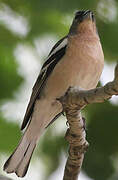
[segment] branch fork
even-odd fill
[[[78,178],[79,172],[80,172],[84,157],[84,155],[88,148],[88,143],[86,140],[85,123],[83,117],[82,119],[81,111],[86,105],[94,103],[101,103],[109,99],[114,95],[118,95],[118,65],[117,63],[115,70],[114,80],[113,81],[108,83],[104,86],[89,90],[83,90],[77,87],[70,87],[67,91],[65,95],[58,100],[62,103],[62,104],[64,111],[66,114],[67,121],[69,125],[69,127],[67,130],[65,137],[66,139],[69,143],[69,156],[66,163],[63,180],[77,180]]]

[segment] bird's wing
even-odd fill
[[[68,37],[66,35],[65,37],[61,39],[61,40],[57,42],[50,52],[48,56],[46,61],[45,62],[42,67],[39,75],[34,85],[30,99],[26,112],[24,118],[21,128],[22,131],[26,126],[30,119],[32,114],[35,102],[37,98],[40,98],[40,96],[42,89],[44,86],[47,79],[53,70],[56,65],[64,55],[66,50]]]

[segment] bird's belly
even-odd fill
[[[99,80],[103,67],[103,63],[100,63],[99,60],[92,59],[92,58],[84,60],[82,59],[76,59],[72,58],[74,59],[67,59],[68,63],[67,64],[66,59],[62,60],[55,68],[47,82],[45,90],[45,95],[49,95],[47,96],[51,98],[59,97],[65,94],[65,93],[70,86],[72,87],[77,86],[83,89],[87,89],[86,90],[90,89],[95,88]],[[80,62],[77,62],[78,61]]]
[[[70,82],[71,86],[79,86],[80,88],[88,90],[89,89],[95,88],[98,83],[98,81],[99,81],[102,70],[102,68],[100,64],[98,63],[100,62],[94,62],[94,61],[93,59],[93,63],[92,65],[92,60],[91,58],[90,62],[83,64],[83,63],[78,65],[78,71],[76,66],[75,68],[75,71],[73,72],[72,73],[70,77]]]

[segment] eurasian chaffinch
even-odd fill
[[[32,154],[41,135],[49,124],[62,114],[63,109],[61,103],[57,99],[63,95],[64,95],[68,88],[73,86],[77,86],[83,89],[89,90],[90,89],[95,88],[100,78],[101,73],[103,68],[104,61],[104,57],[99,37],[97,32],[94,14],[89,10],[85,11],[80,11],[76,12],[74,19],[71,26],[68,34],[58,42],[52,49],[43,65],[39,75],[35,84],[33,88],[32,94],[29,102],[21,129],[24,129],[26,126],[26,129],[18,146],[10,157],[6,162],[4,166],[4,170],[8,173],[16,173],[18,177],[23,177],[26,173],[29,165]]]

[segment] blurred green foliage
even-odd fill
[[[48,131],[45,135],[43,139],[42,143],[39,143],[39,150],[41,146],[41,148],[40,152],[37,152],[38,157],[40,155],[43,160],[44,164],[46,164],[46,175],[45,180],[48,179],[48,178],[51,173],[51,172],[55,171],[58,167],[60,163],[60,158],[62,157],[60,157],[63,151],[67,151],[68,147],[67,142],[64,138],[64,134],[63,134],[59,136],[55,134],[55,135],[56,136],[52,135],[51,130],[53,128],[49,127]]]
[[[105,59],[112,62],[118,60],[118,42],[117,38],[118,32],[118,1],[112,0],[111,1],[116,11],[116,16],[115,20],[110,21],[111,15],[105,8],[109,8],[111,12],[115,10],[108,7],[110,0],[103,1],[95,0],[88,1],[88,0],[77,0],[73,1],[69,0],[62,1],[64,0],[50,0],[44,1],[24,0],[20,1],[16,0],[0,0],[0,11],[4,5],[8,6],[13,12],[22,16],[26,18],[28,22],[29,26],[29,32],[24,36],[19,36],[14,33],[6,26],[0,21],[0,104],[5,100],[14,98],[14,94],[23,82],[25,80],[18,74],[18,65],[14,55],[14,51],[16,46],[20,43],[29,43],[34,48],[34,39],[38,38],[46,34],[53,34],[59,37],[59,38],[65,35],[68,31],[69,25],[65,24],[62,22],[66,15],[69,15],[73,17],[73,12],[79,9],[90,9],[95,12],[96,16],[97,25],[103,47],[105,55]],[[88,122],[87,132],[87,136],[90,146],[88,151],[85,156],[84,164],[83,165],[83,169],[87,175],[95,180],[114,180],[118,179],[116,169],[117,169],[114,165],[118,152],[118,106],[115,106],[107,101],[106,103],[100,104],[92,105],[86,108],[87,116],[86,118]],[[38,155],[40,154],[44,160],[45,164],[50,164],[50,166],[47,165],[47,175],[51,174],[59,165],[60,154],[62,150],[67,151],[67,144],[64,139],[64,133],[60,136],[55,135],[55,137],[50,134],[50,129],[47,136],[46,134],[44,140],[40,145],[41,151]],[[20,136],[20,131],[18,125],[14,122],[7,122],[0,112],[0,152],[7,152],[12,151],[17,143]],[[98,4],[103,3],[104,7],[106,7],[102,9],[102,13],[108,13],[107,18],[106,20],[99,11]],[[17,112],[17,109],[13,110]]]
[[[0,152],[5,153],[3,152],[9,151],[10,153],[13,149],[14,148],[16,147],[19,137],[20,139],[21,133],[19,132],[19,128],[17,124],[5,121],[5,119],[0,118],[0,139],[1,137],[0,146]]]

